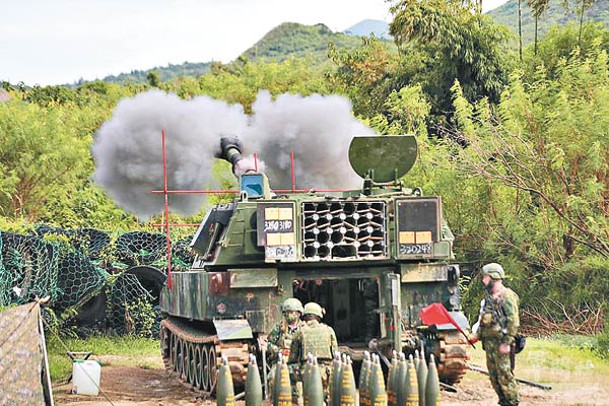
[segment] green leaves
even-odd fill
[[[550,317],[547,302],[537,300],[541,292],[574,311],[583,311],[600,299],[596,286],[587,290],[588,280],[595,284],[601,283],[598,272],[599,263],[606,267],[609,262],[609,144],[609,108],[606,102],[609,89],[607,52],[598,48],[583,57],[577,51],[560,60],[551,71],[540,70],[530,76],[517,72],[512,74],[494,114],[488,115],[488,108],[466,102],[458,83],[453,88],[456,121],[459,126],[458,135],[467,138],[469,145],[458,153],[458,161],[467,176],[465,181],[474,187],[473,194],[487,193],[489,210],[471,209],[488,228],[482,232],[471,223],[463,222],[462,237],[477,239],[488,257],[511,263],[517,276],[515,280],[527,301],[541,303],[541,312]],[[565,292],[573,293],[565,298]]]
[[[87,160],[82,158],[88,155],[88,141],[77,136],[69,107],[52,106],[44,109],[35,104],[25,103],[18,100],[12,100],[0,105],[0,160],[3,169],[0,178],[2,189],[0,203],[5,215],[11,217],[35,217],[60,185],[69,184],[77,179]]]
[[[384,134],[408,134],[427,135],[425,123],[430,111],[431,107],[424,94],[420,85],[406,86],[398,91],[394,91],[389,95],[384,104],[387,117],[393,128],[388,128]]]
[[[273,96],[284,93],[298,93],[306,96],[315,93],[328,94],[326,83],[324,81],[322,71],[317,68],[312,68],[306,60],[290,59],[282,62],[273,61],[252,63],[245,61],[241,64],[223,65],[214,65],[210,74],[200,78],[198,94],[204,94],[231,103],[240,103],[249,112],[258,92],[262,89],[269,90]]]
[[[329,57],[336,65],[335,69],[327,73],[326,78],[334,92],[346,95],[352,101],[355,114],[370,117],[383,112],[387,97],[394,91],[398,91],[404,84],[401,76],[404,71],[410,71],[410,64],[416,63],[401,57],[386,43],[373,38],[361,40],[361,46],[354,49],[344,49],[331,45],[329,51]]]
[[[486,97],[492,102],[497,102],[506,79],[507,65],[507,40],[509,36],[507,29],[497,25],[487,16],[472,12],[472,4],[459,2],[403,0],[391,9],[395,16],[389,30],[402,52],[406,53],[410,49],[420,50],[424,55],[425,67],[416,75],[422,78],[424,89],[431,96],[434,115],[451,116],[452,108],[450,89],[456,79],[460,82],[464,97],[472,103]]]

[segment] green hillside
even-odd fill
[[[381,22],[370,20],[365,20],[353,26],[344,33],[333,32],[323,24],[309,26],[296,23],[283,23],[270,31],[241,55],[238,59],[283,61],[289,58],[307,58],[313,63],[322,63],[327,61],[328,44],[332,41],[338,48],[352,49],[362,45],[359,36],[364,32],[375,32],[382,29]],[[146,83],[149,72],[156,72],[163,83],[179,77],[197,77],[210,72],[211,62],[199,63],[187,63],[157,67],[147,70],[132,70],[131,72],[103,77],[104,82],[121,84],[130,83]],[[538,21],[538,34],[541,39],[554,25],[563,26],[568,22],[578,22],[580,17],[574,1],[567,10],[562,4],[564,0],[551,0],[549,9]],[[488,13],[496,22],[507,27],[516,35],[518,34],[518,0],[509,0],[508,2]],[[609,28],[609,2],[597,1],[584,14],[584,22],[600,22]],[[535,20],[526,0],[521,0],[522,8],[523,41],[525,45],[533,42],[535,33]],[[385,39],[388,44],[393,44],[391,40]],[[374,30],[369,26],[375,22]],[[77,85],[85,82],[81,81]]]
[[[351,49],[361,46],[361,39],[356,36],[332,32],[327,26],[320,24],[313,26],[308,26],[296,23],[283,23],[269,32],[240,56],[252,60],[272,60],[281,61],[291,58],[308,58],[313,61],[323,62],[327,61],[328,44],[332,41],[338,48]]]
[[[101,79],[105,82],[122,84],[131,83],[146,83],[148,73],[153,72],[157,73],[161,81],[165,82],[179,77],[188,76],[192,76],[196,77],[205,74],[210,71],[211,62],[201,63],[196,63],[184,62],[183,64],[175,65],[170,64],[165,67],[157,67],[147,70],[133,70],[129,73],[122,73],[118,75],[111,75]]]
[[[359,35],[359,31],[347,34],[332,32],[327,26],[320,24],[309,26],[296,23],[284,23],[269,31],[265,36],[255,43],[238,58],[252,61],[261,60],[271,60],[280,62],[290,58],[306,58],[313,64],[323,63],[327,61],[328,44],[331,42],[339,48],[346,49],[352,49],[362,45]],[[199,63],[192,63],[186,62],[179,65],[170,64],[165,67],[157,67],[147,70],[132,70],[131,72],[108,76],[102,79],[104,82],[121,84],[132,83],[146,83],[148,74],[155,71],[162,82],[167,82],[178,77],[198,77],[209,72],[213,62]],[[80,81],[74,85],[81,85],[86,81]],[[385,41],[392,44],[390,40]]]
[[[550,0],[550,5],[548,11],[538,20],[538,32],[539,38],[542,38],[549,30],[553,25],[564,26],[569,22],[579,22],[580,17],[577,6],[572,0],[568,10],[563,6],[561,0]],[[509,28],[514,34],[518,35],[518,0],[510,0],[506,3],[488,13],[496,22]],[[609,2],[597,1],[584,13],[584,22],[600,22],[609,28]],[[535,20],[530,8],[525,0],[522,0],[522,20],[523,44],[527,44],[534,41],[535,29]]]

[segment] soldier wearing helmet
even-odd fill
[[[328,396],[328,383],[331,371],[331,365],[334,355],[338,350],[338,345],[336,336],[334,330],[329,326],[321,322],[325,312],[319,304],[312,302],[305,304],[303,316],[305,324],[294,336],[291,347],[288,363],[298,367],[297,371],[302,370],[306,362],[307,356],[309,353],[317,358],[320,368],[322,383],[325,395]],[[301,380],[301,374],[297,374]]]
[[[272,365],[277,361],[279,353],[288,356],[293,336],[296,332],[303,324],[300,319],[303,312],[303,307],[301,302],[295,298],[288,298],[283,303],[281,307],[283,317],[270,332],[268,338],[268,353],[269,361]]]
[[[269,333],[267,348],[269,365],[273,366],[278,361],[280,353],[287,357],[290,352],[290,348],[294,334],[305,324],[301,320],[301,316],[304,310],[301,301],[295,298],[288,298],[283,303],[281,307],[283,317],[273,328]],[[292,368],[290,371],[290,377],[293,390],[292,397],[298,397],[298,390],[295,385],[296,381]],[[271,384],[274,382],[274,379],[269,379]]]
[[[517,294],[503,285],[505,274],[502,265],[495,263],[490,263],[482,267],[482,282],[485,286],[486,294],[480,314],[480,321],[479,328],[474,339],[480,339],[486,353],[487,365],[491,382],[499,398],[499,405],[519,405],[518,385],[514,376],[511,364],[511,355],[514,351],[514,343],[519,327],[519,298]]]

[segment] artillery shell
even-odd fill
[[[351,359],[348,357],[346,362],[343,362],[341,374],[341,379],[339,387],[339,401],[338,406],[356,406],[356,392],[355,379],[353,371]]]
[[[399,352],[399,358],[396,376],[396,406],[403,406],[406,404],[407,394],[406,392],[407,380],[408,365],[405,358],[405,354],[403,352]]]
[[[317,362],[317,358],[314,356],[310,370],[308,380],[308,385],[304,389],[304,406],[324,406],[324,394],[322,382],[321,373]]]
[[[219,374],[217,384],[217,393],[216,391],[217,404],[220,406],[235,406],[235,401],[234,390],[232,376],[228,363],[227,357],[222,357],[222,362],[221,366],[219,370]]]
[[[251,353],[248,366],[245,387],[245,402],[246,406],[261,406],[263,397],[261,379],[256,360],[255,356]]]
[[[292,391],[288,368],[285,357],[280,356],[280,360],[277,364],[276,376],[275,381],[275,390],[274,388],[275,395],[273,398],[273,406],[292,406]]]
[[[363,406],[369,405],[368,398],[368,387],[370,367],[371,362],[370,359],[370,353],[367,351],[365,351],[359,378],[359,403]]]
[[[338,406],[339,402],[339,395],[340,377],[342,366],[341,354],[338,351],[334,356],[332,364],[332,372],[330,377],[329,386],[329,397],[330,395],[329,404],[331,406]]]
[[[436,406],[440,405],[440,391],[439,378],[433,354],[431,354],[427,379],[425,391],[425,398],[426,406]]]
[[[419,406],[419,396],[418,381],[417,372],[415,368],[412,355],[410,355],[408,360],[407,369],[405,391],[406,393],[404,406]]]
[[[312,366],[314,357],[311,353],[307,353],[307,360],[305,364],[304,369],[302,372],[302,385],[304,404],[308,404],[309,400],[308,399],[308,393],[311,384],[310,381]]]
[[[428,371],[427,363],[426,363],[424,351],[422,349],[421,353],[421,357],[417,371],[417,375],[419,398],[419,406],[426,406],[425,399],[425,391],[427,379]]]
[[[384,377],[380,363],[379,356],[373,356],[374,362],[372,363],[370,386],[370,393],[369,397],[370,401],[370,406],[387,406],[387,397],[386,388],[385,384]]]

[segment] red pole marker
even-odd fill
[[[166,232],[167,252],[168,268],[167,272],[168,284],[168,288],[171,289],[172,287],[171,270],[171,242],[170,237],[169,214],[168,192],[167,169],[166,151],[165,136],[165,132],[166,131],[162,130],[162,144],[163,166],[164,186],[163,190],[164,194],[165,212],[165,226]]]

